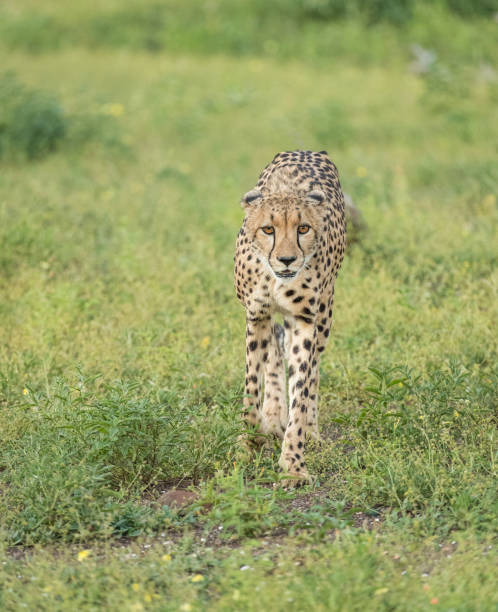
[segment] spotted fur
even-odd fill
[[[237,239],[235,257],[235,285],[237,296],[246,309],[246,365],[244,414],[245,422],[264,435],[272,434],[283,440],[279,466],[297,481],[310,480],[304,455],[306,433],[318,439],[317,411],[320,357],[327,343],[332,317],[335,280],[344,256],[346,237],[344,201],[336,167],[325,152],[293,151],[279,153],[260,175],[256,188],[243,197],[241,204],[245,211],[245,217]],[[282,313],[284,320],[284,329],[273,321],[275,313]],[[286,386],[285,361],[288,365],[288,408]]]

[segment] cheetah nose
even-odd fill
[[[276,258],[281,262],[284,263],[287,267],[298,258],[295,256],[291,256],[289,257],[280,257]]]

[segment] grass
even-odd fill
[[[193,3],[76,5],[70,14],[54,1],[35,5],[7,3],[2,9],[0,101],[0,495],[0,606],[4,609],[251,609],[262,604],[275,609],[413,609],[494,610],[496,605],[496,372],[497,264],[496,146],[498,118],[493,21],[484,15],[465,20],[441,4],[415,3],[401,22],[385,13],[373,20],[361,11],[340,18],[310,13],[312,3],[296,3],[283,15],[256,2],[203,5],[210,18],[192,22]],[[361,209],[367,227],[349,250],[336,287],[336,315],[331,342],[322,360],[320,418],[323,443],[309,448],[309,468],[318,478],[317,487],[289,493],[278,488],[277,451],[258,454],[250,464],[239,464],[236,451],[242,393],[244,316],[231,287],[233,247],[242,215],[238,201],[276,151],[295,148],[327,149],[339,168],[343,186]],[[175,485],[196,491],[197,502],[180,512],[161,503],[160,493]],[[414,42],[437,53],[429,67],[413,72],[411,47]]]
[[[80,608],[84,609],[169,610],[208,609],[214,605],[221,610],[245,609],[255,610],[264,605],[276,610],[333,609],[348,611],[359,609],[360,603],[368,601],[370,610],[406,609],[407,603],[414,610],[440,609],[473,610],[492,610],[496,595],[490,569],[492,550],[488,542],[454,540],[443,547],[433,542],[396,544],[385,536],[343,533],[333,541],[317,545],[310,542],[284,542],[275,550],[266,550],[252,540],[236,551],[227,548],[207,549],[188,539],[175,547],[165,538],[154,544],[147,543],[129,548],[106,548],[83,555],[74,551],[63,551],[56,560],[45,551],[39,550],[20,567],[19,561],[8,560],[3,570],[4,609],[18,609],[21,604],[43,610]]]

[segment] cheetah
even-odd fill
[[[255,188],[244,195],[241,202],[245,217],[236,241],[234,280],[237,297],[246,309],[246,364],[243,415],[247,425],[256,432],[254,441],[258,444],[272,436],[283,442],[278,466],[287,474],[287,487],[311,481],[304,455],[306,435],[319,440],[317,413],[320,357],[327,343],[332,319],[335,281],[344,256],[346,241],[345,205],[337,170],[325,151],[290,151],[278,153],[261,174]],[[283,316],[284,327],[274,321],[277,313]],[[288,405],[287,400],[285,362],[288,366]],[[249,440],[247,436],[241,442],[247,445]]]

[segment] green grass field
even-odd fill
[[[498,88],[496,24],[487,1],[345,3],[337,0],[256,1],[79,3],[9,1],[0,6],[0,606],[1,610],[345,610],[497,610],[497,287]],[[237,463],[244,360],[244,315],[231,286],[234,242],[243,214],[238,202],[277,151],[296,148],[327,150],[339,168],[342,184],[362,211],[366,227],[349,248],[338,280],[332,338],[322,360],[320,414],[322,444],[309,447],[309,469],[317,478],[316,486],[289,492],[278,487],[278,450],[258,454],[250,464]],[[161,494],[173,487],[195,491],[196,502],[180,510],[161,503]],[[413,44],[433,54],[417,65]]]

